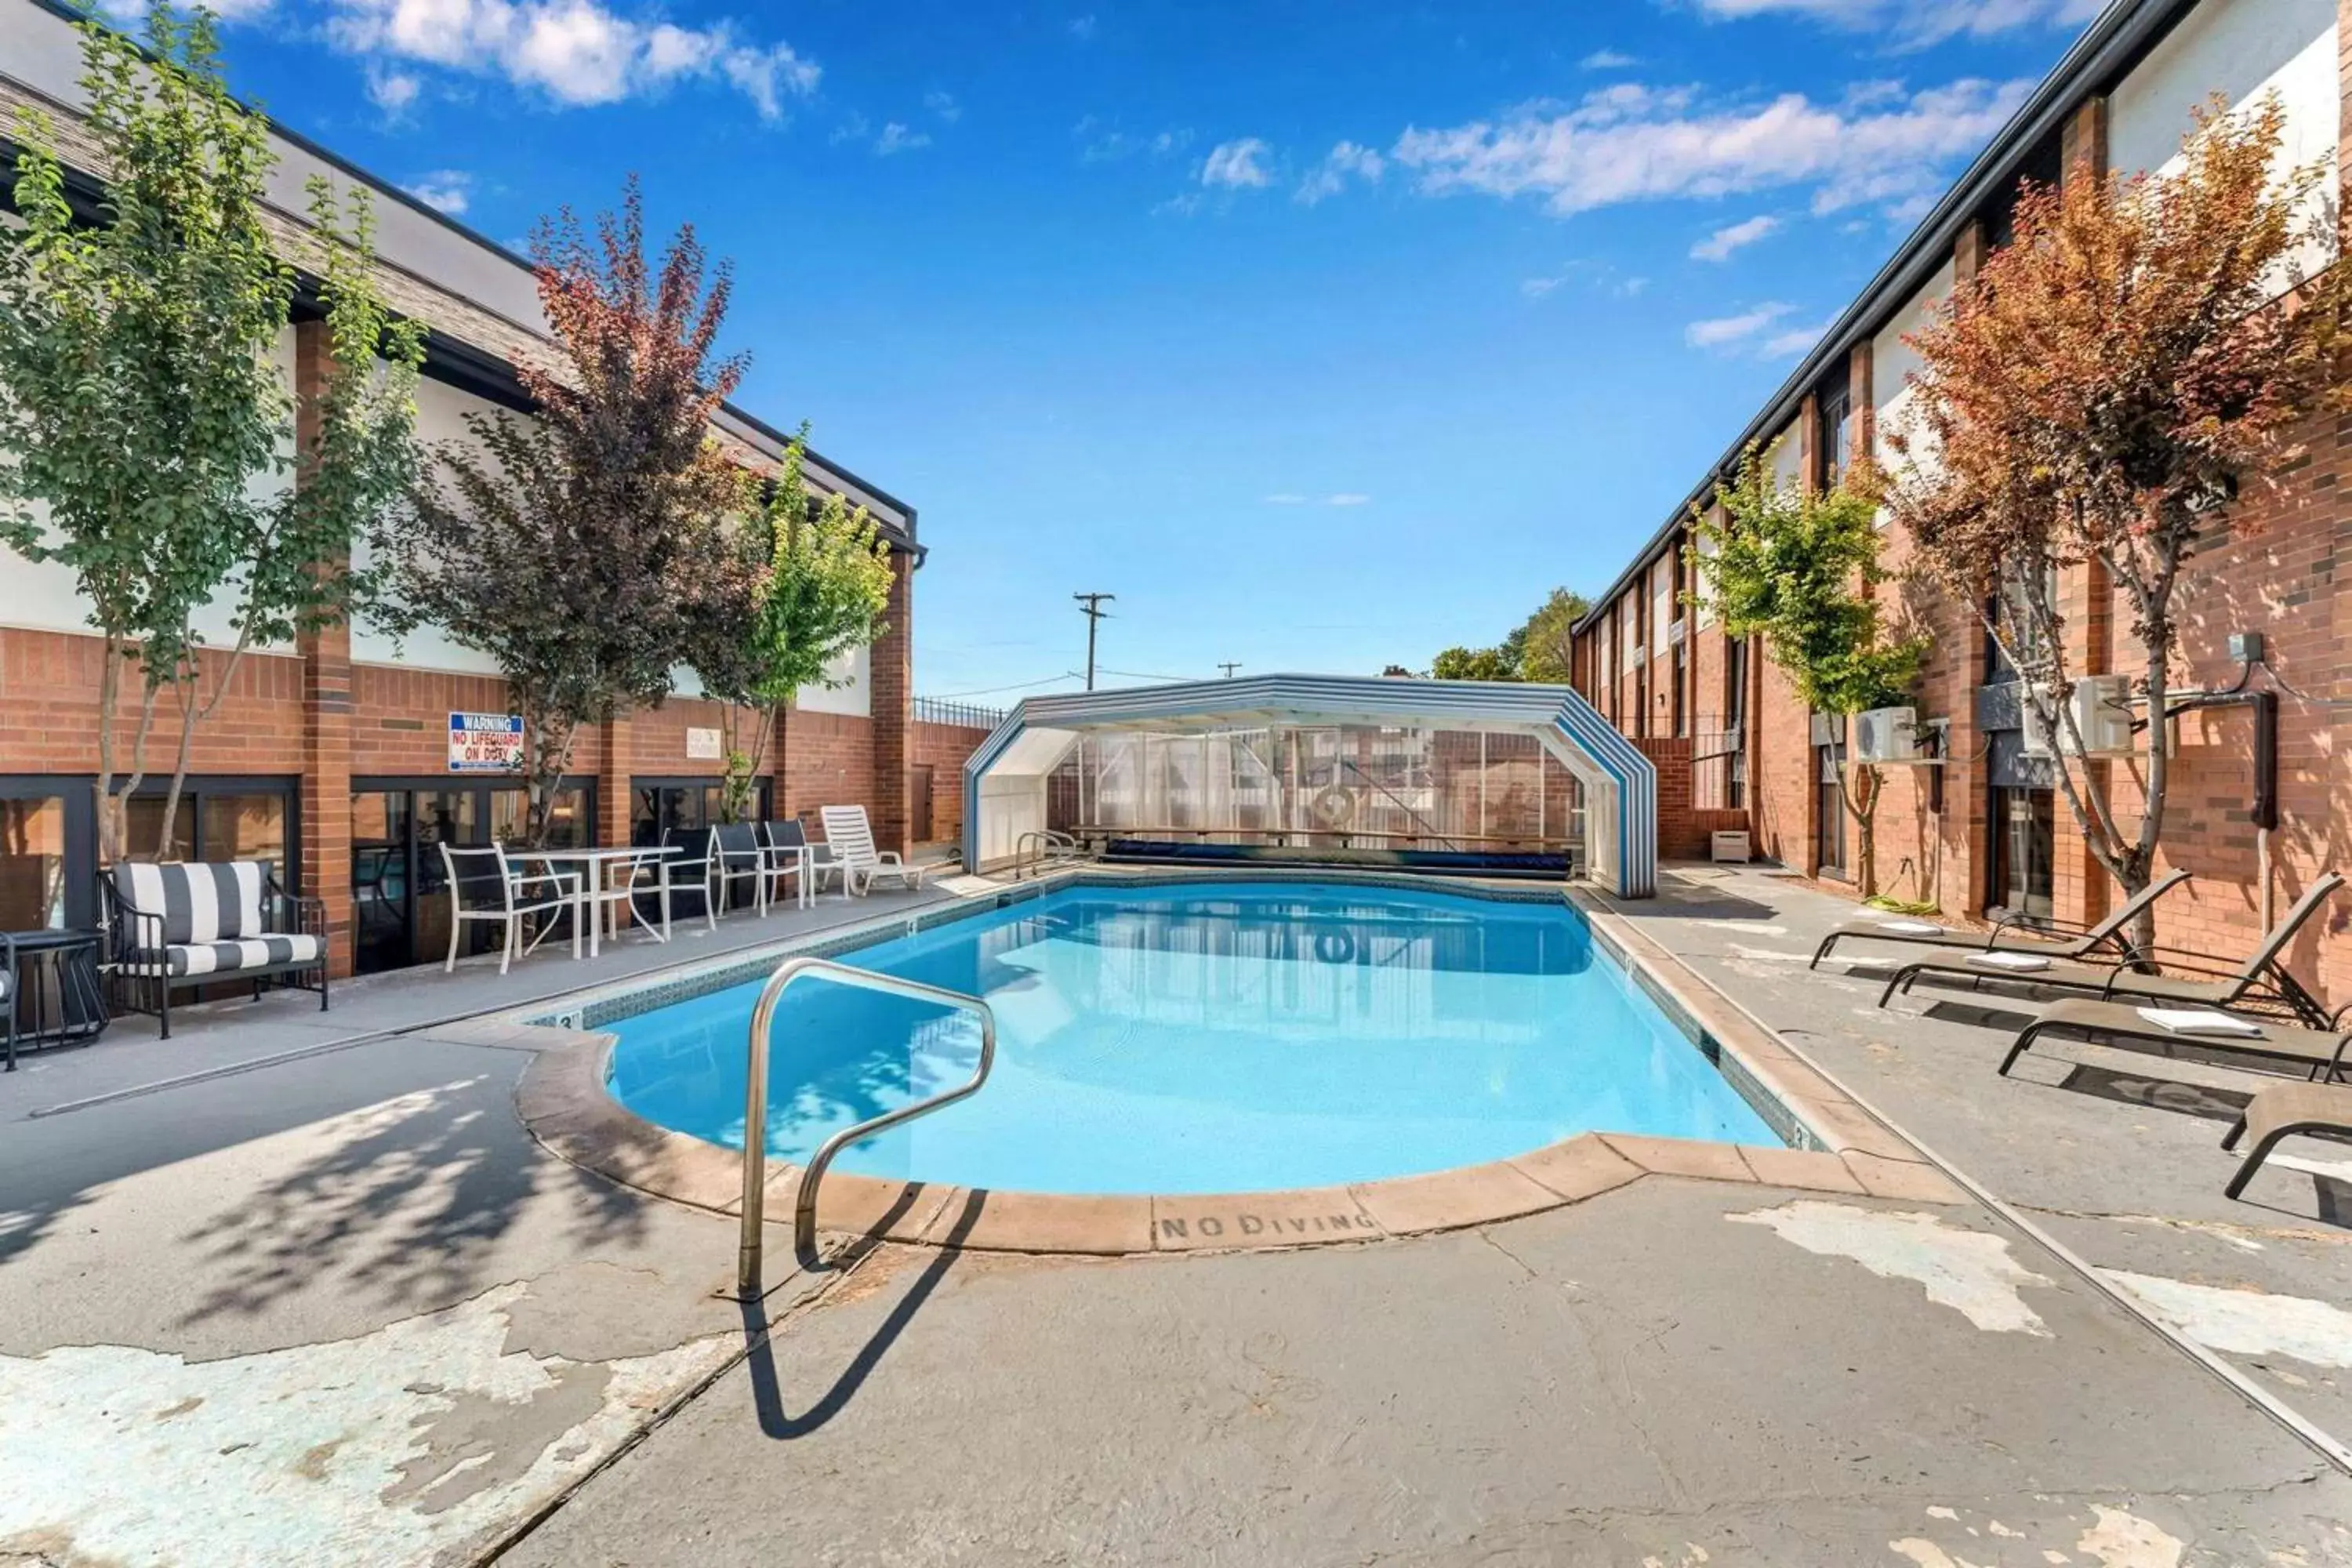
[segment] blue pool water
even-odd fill
[[[986,998],[998,1018],[998,1059],[980,1094],[845,1151],[835,1169],[956,1184],[1066,1193],[1209,1193],[1328,1184],[1435,1170],[1517,1154],[1590,1129],[1776,1144],[1769,1127],[1602,951],[1571,909],[1384,888],[1272,882],[1071,889],[843,955],[845,962]],[[794,984],[775,1019],[770,1153],[799,1160],[841,1127],[966,1079],[977,1060],[978,1026],[970,1015],[809,979]],[[617,1022],[610,1088],[624,1104],[650,1121],[740,1148],[747,1029],[758,982]]]

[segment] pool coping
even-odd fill
[[[1380,1240],[1474,1226],[1585,1202],[1653,1175],[1934,1204],[1965,1204],[1968,1196],[1902,1134],[1873,1116],[1627,919],[1576,886],[1484,883],[1448,878],[1444,889],[1499,901],[1569,902],[1605,950],[1790,1146],[1780,1148],[1594,1131],[1504,1159],[1436,1172],[1333,1186],[1220,1194],[1068,1194],[961,1187],[829,1172],[820,1194],[820,1224],[826,1232],[974,1250],[1096,1256],[1276,1249]],[[1158,868],[1143,873],[1075,870],[681,967],[655,981],[614,982],[473,1026],[540,1049],[516,1088],[516,1111],[531,1136],[558,1158],[636,1190],[721,1215],[740,1215],[743,1154],[643,1120],[604,1089],[614,1037],[595,1028],[616,1003],[653,994],[672,1002],[738,984],[791,954],[836,952],[895,932],[909,934],[1027,900],[1064,887],[1279,880],[1336,881],[1430,890],[1429,878],[1378,872],[1246,876]],[[790,1215],[801,1168],[771,1157],[762,1180],[768,1214]]]

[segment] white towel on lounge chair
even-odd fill
[[[2031,972],[2050,968],[2051,960],[2043,956],[2010,952],[1986,952],[1969,954],[1968,962],[1973,964],[2015,972]]]
[[[2142,1006],[2135,1010],[2149,1023],[2176,1034],[2198,1035],[2245,1038],[2260,1038],[2263,1032],[2261,1026],[2252,1021],[2205,1009],[2173,1009]]]
[[[1946,929],[1931,922],[1913,920],[1883,920],[1875,922],[1880,929],[1898,934],[1943,934]]]

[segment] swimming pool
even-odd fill
[[[847,963],[986,998],[998,1018],[998,1058],[979,1095],[845,1150],[834,1168],[874,1176],[1045,1193],[1208,1194],[1339,1184],[1500,1160],[1591,1130],[1778,1145],[1781,1140],[1603,950],[1567,905],[1336,883],[1222,883],[1069,889],[839,955]],[[789,991],[775,1018],[768,1142],[771,1157],[800,1161],[836,1130],[968,1078],[977,1059],[978,1025],[968,1014],[809,980]],[[615,1034],[608,1089],[647,1121],[732,1148],[742,1146],[746,1037],[759,980],[599,1026]]]

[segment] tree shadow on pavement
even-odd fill
[[[572,1247],[583,1252],[633,1242],[644,1232],[649,1201],[615,1184],[591,1178],[540,1150],[513,1115],[509,1074],[481,1074],[404,1094],[309,1125],[302,1134],[326,1145],[258,1187],[247,1200],[192,1230],[184,1238],[202,1253],[191,1269],[213,1283],[184,1316],[188,1324],[226,1315],[251,1316],[327,1279],[369,1292],[389,1305],[412,1310],[436,1310],[499,1282],[492,1268],[497,1246],[535,1201],[559,1194]]]

